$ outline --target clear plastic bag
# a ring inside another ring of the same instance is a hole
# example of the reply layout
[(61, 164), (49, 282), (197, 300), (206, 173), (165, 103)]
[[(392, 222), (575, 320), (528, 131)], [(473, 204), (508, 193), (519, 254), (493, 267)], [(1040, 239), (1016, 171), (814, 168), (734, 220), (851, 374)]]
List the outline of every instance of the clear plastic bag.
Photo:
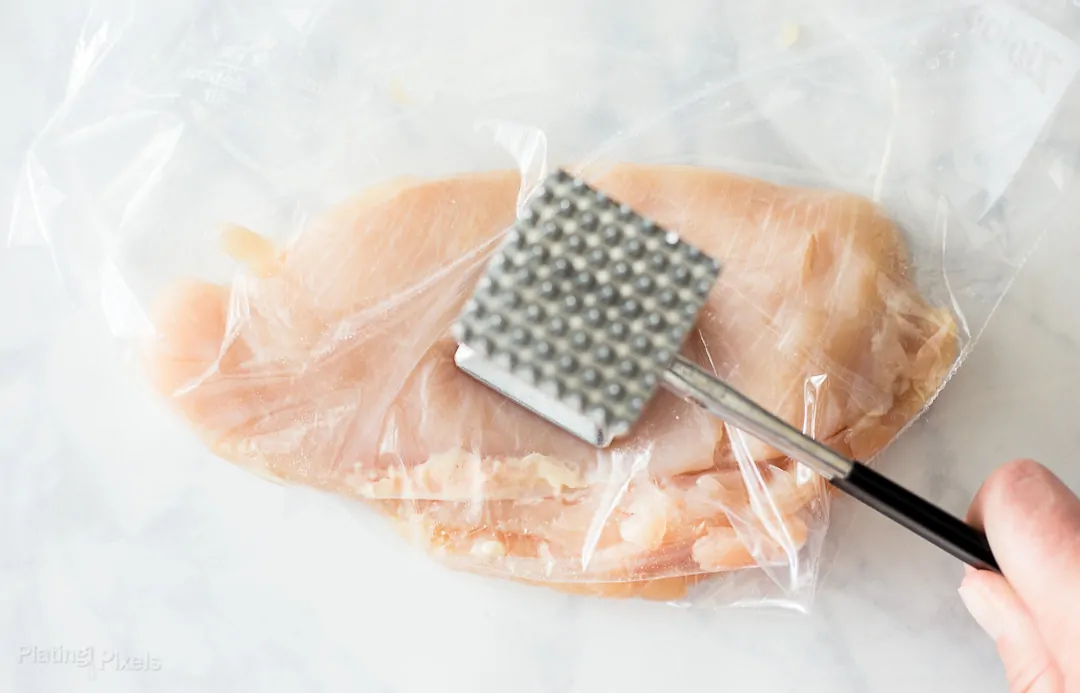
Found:
[(725, 272), (684, 352), (805, 430), (860, 458), (871, 459), (922, 412), (972, 347), (1076, 169), (1077, 161), (1050, 147), (1080, 59), (1080, 47), (1035, 15), (1002, 3), (912, 5), (866, 16), (858, 3), (737, 4), (725, 12), (680, 5), (658, 18), (567, 2), (522, 4), (280, 2), (159, 7), (101, 3), (87, 21), (66, 98), (26, 156), (10, 243), (47, 243), (68, 290), (111, 331), (154, 397), (165, 399), (217, 455), (277, 481), (309, 486), (380, 509), (405, 535), (453, 567), (577, 592), (711, 604), (808, 605), (816, 583), (830, 500), (822, 480), (759, 443), (668, 396), (658, 397), (635, 436), (607, 451), (589, 449), (481, 388), (451, 366), (448, 327), (492, 245), (542, 175), (564, 165), (717, 256)]

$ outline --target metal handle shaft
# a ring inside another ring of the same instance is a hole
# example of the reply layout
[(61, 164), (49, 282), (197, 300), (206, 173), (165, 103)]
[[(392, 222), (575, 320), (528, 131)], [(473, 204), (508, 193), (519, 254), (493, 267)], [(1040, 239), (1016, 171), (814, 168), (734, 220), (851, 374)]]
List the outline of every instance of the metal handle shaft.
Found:
[(794, 428), (723, 382), (682, 357), (678, 357), (664, 374), (664, 386), (681, 397), (695, 403), (819, 473), (835, 486), (956, 557), (977, 568), (998, 571), (998, 566), (985, 535), (858, 462), (846, 458)]
[(809, 467), (828, 480), (847, 475), (854, 466), (852, 461), (802, 433), (712, 375), (680, 356), (675, 359), (664, 374), (664, 386), (680, 397), (690, 400), (726, 421)]

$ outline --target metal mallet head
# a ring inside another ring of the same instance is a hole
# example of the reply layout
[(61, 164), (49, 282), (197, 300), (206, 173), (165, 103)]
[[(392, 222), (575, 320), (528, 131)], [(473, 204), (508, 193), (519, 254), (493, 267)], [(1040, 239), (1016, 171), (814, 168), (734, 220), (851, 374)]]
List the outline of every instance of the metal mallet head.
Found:
[(668, 367), (681, 348), (719, 274), (718, 263), (678, 237), (561, 170), (546, 179), (490, 261), (453, 331), (460, 345), (455, 359), (459, 367), (508, 397), (594, 445), (605, 446), (629, 431), (662, 381)]
[(561, 170), (547, 178), (490, 260), (464, 310), (451, 329), (459, 344), (454, 360), (462, 370), (553, 423), (596, 446), (604, 447), (629, 431), (661, 384), (811, 468), (841, 489), (977, 568), (998, 569), (985, 535), (858, 462), (845, 457), (800, 432), (715, 377), (678, 354), (719, 274), (719, 264), (680, 238)]

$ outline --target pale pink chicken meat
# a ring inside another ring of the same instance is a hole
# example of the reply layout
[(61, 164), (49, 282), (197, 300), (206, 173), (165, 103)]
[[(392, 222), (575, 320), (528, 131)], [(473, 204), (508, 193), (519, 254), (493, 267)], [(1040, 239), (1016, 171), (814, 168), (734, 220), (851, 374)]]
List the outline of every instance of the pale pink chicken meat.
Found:
[[(284, 482), (306, 484), (371, 502), (386, 512), (405, 533), (454, 566), (601, 595), (672, 598), (708, 574), (791, 559), (819, 518), (810, 506), (824, 495), (820, 479), (796, 472), (790, 460), (750, 438), (732, 441), (719, 420), (667, 394), (657, 395), (629, 437), (599, 451), (516, 406), (456, 369), (449, 329), (499, 234), (513, 222), (520, 180), (514, 172), (500, 171), (434, 180), (400, 179), (363, 193), (331, 210), (282, 251), (244, 229), (226, 233), (226, 250), (250, 268), (229, 287), (195, 281), (178, 282), (159, 302), (153, 318), (158, 334), (146, 353), (150, 378), (216, 453), (243, 466)], [(589, 178), (589, 182), (688, 240), (723, 263), (723, 272), (683, 352), (791, 423), (863, 460), (873, 455), (924, 406), (944, 380), (956, 356), (955, 324), (948, 311), (927, 305), (909, 279), (899, 231), (873, 205), (855, 195), (791, 188), (698, 168), (619, 165)]]

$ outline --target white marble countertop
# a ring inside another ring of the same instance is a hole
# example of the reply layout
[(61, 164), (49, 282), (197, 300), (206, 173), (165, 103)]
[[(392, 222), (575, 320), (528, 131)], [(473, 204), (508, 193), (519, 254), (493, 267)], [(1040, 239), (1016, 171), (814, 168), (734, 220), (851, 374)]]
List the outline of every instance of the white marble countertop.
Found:
[[(309, 691), (591, 693), (602, 691), (1005, 691), (1002, 671), (991, 644), (963, 609), (956, 592), (962, 572), (958, 563), (868, 510), (838, 501), (819, 592), (809, 616), (788, 612), (683, 610), (658, 604), (581, 599), (445, 571), (342, 506), (309, 492), (273, 486), (207, 456), (195, 443), (163, 451), (158, 442), (175, 439), (173, 421), (144, 407), (108, 338), (90, 329), (53, 281), (49, 254), (39, 247), (0, 251), (0, 688), (20, 693), (63, 691)], [(1038, 458), (1080, 489), (1080, 306), (1080, 236), (1064, 225), (1035, 249), (974, 352), (929, 412), (881, 458), (878, 468), (959, 514), (993, 467), (1018, 455)], [(0, 29), (0, 84), (8, 102), (0, 115), (0, 215), (6, 218), (22, 150), (63, 94), (64, 65), (82, 15), (81, 2), (8, 3)], [(72, 658), (93, 657), (100, 667), (35, 662), (60, 648)], [(1071, 217), (1080, 220), (1079, 195)]]

